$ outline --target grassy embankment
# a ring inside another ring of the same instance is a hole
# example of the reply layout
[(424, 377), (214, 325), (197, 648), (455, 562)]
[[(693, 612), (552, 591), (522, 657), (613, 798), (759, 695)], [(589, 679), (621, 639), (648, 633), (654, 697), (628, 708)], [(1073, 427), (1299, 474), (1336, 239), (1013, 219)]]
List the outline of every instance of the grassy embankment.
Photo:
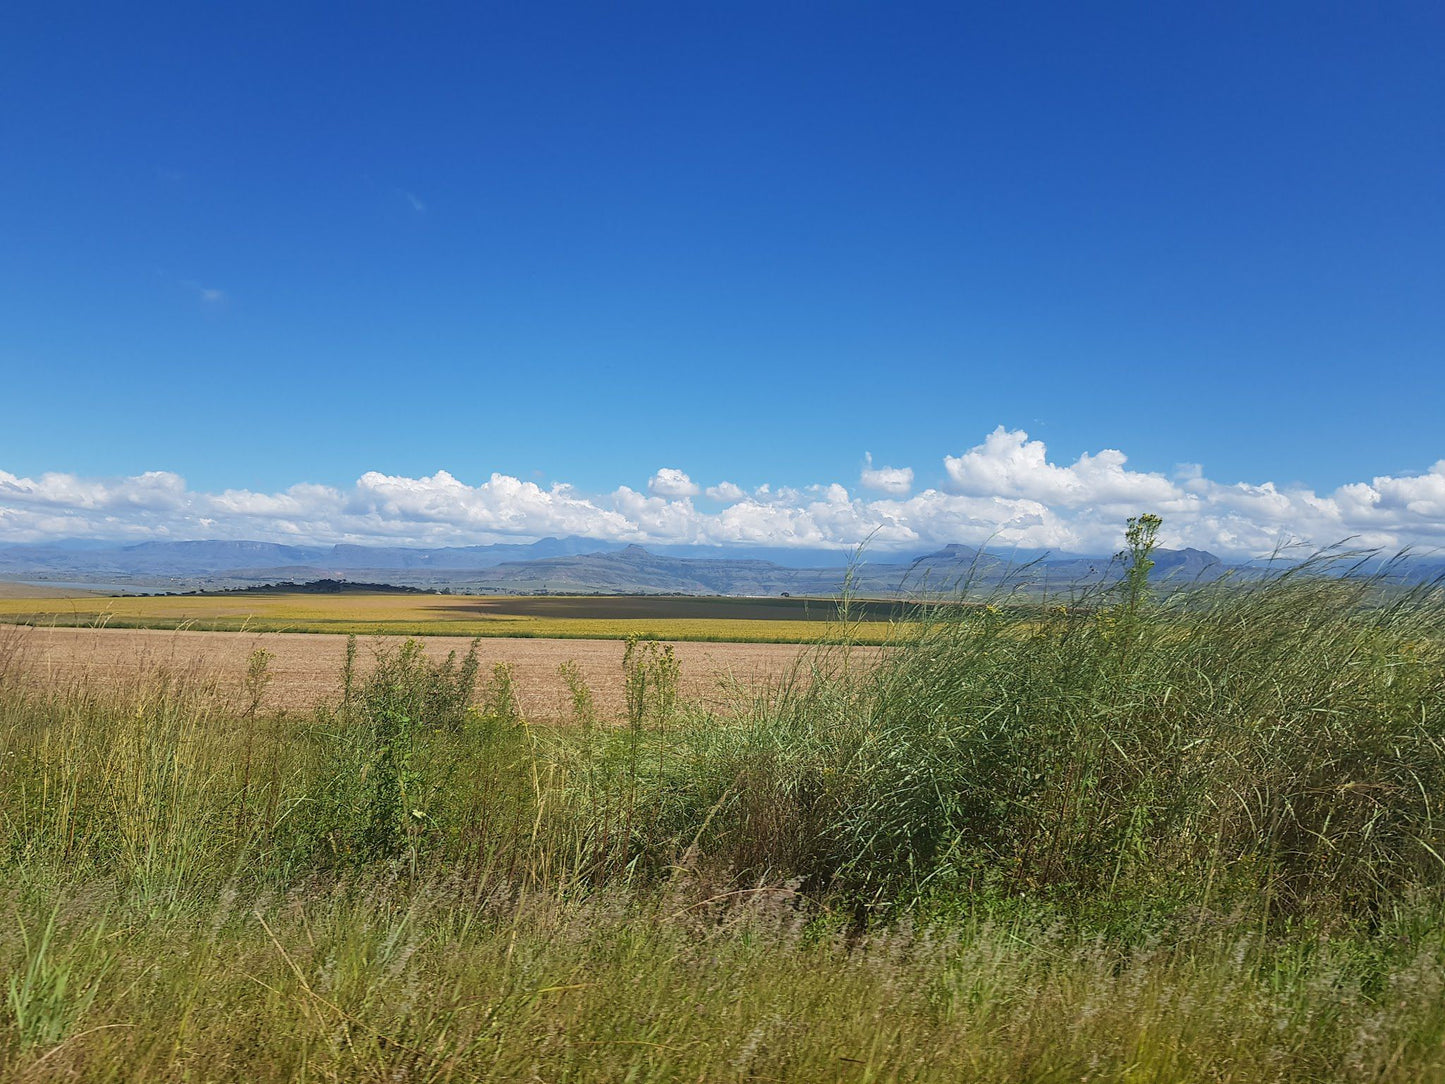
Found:
[(1128, 584), (1110, 609), (1016, 619), (984, 608), (941, 612), (866, 672), (836, 648), (819, 650), (807, 675), (714, 717), (674, 698), (676, 671), (667, 652), (641, 644), (628, 655), (628, 725), (589, 728), (587, 689), (576, 687), (577, 726), (545, 733), (517, 718), (506, 671), (489, 675), (483, 712), (466, 709), (476, 672), (464, 658), (442, 668), (403, 648), (366, 679), (342, 680), (335, 705), (308, 718), (267, 713), (265, 656), (255, 658), (243, 704), (156, 673), (126, 694), (46, 687), (0, 647), (0, 820), (4, 833), (0, 973), (9, 976), (0, 1028), (0, 1075), (8, 1079), (383, 1080), (1445, 1081), (1445, 650), (1439, 594), (1424, 590), (1381, 604), (1366, 585), (1289, 575), (1155, 604)]
[[(534, 597), (373, 594), (235, 593), (191, 596), (140, 596), (0, 599), (0, 622), (41, 626), (182, 629), (205, 631), (295, 632), (414, 636), (418, 635), (610, 639), (638, 638), (679, 641), (808, 643), (839, 638), (834, 600), (606, 596)], [(906, 603), (865, 603), (867, 620), (856, 621), (848, 632), (857, 643), (882, 644), (905, 632), (909, 625), (888, 620), (906, 614)]]

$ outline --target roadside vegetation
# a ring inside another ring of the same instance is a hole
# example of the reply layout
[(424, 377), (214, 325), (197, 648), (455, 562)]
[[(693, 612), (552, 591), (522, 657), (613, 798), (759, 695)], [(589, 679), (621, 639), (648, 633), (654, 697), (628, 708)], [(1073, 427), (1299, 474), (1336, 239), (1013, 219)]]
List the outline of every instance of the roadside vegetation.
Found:
[(404, 644), (362, 676), (347, 652), (332, 705), (300, 717), (267, 709), (267, 657), (254, 655), (239, 698), (159, 669), (126, 690), (53, 686), (0, 630), (0, 976), (0, 1077), (11, 1079), (566, 1081), (1445, 1081), (1445, 607), (1436, 586), (1388, 592), (1305, 565), (1266, 578), (1153, 597), (1148, 570), (1158, 520), (1130, 521), (1128, 574), (1108, 595), (1028, 614), (986, 605), (931, 607), (890, 651), (859, 660), (845, 636), (817, 648), (791, 677), (713, 711), (678, 696), (678, 662), (664, 645), (634, 640), (624, 654), (625, 722), (602, 726), (582, 675), (569, 670), (573, 724), (541, 729), (524, 716), (510, 670), (481, 671), (474, 652), (436, 661)]

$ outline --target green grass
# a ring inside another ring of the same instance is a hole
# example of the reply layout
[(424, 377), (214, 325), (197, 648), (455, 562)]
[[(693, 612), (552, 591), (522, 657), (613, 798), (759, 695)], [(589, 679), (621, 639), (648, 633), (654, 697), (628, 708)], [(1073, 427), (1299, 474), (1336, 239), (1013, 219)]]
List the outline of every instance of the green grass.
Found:
[[(1263, 941), (1244, 926), (1212, 930), (1175, 945), (1115, 946), (1023, 922), (898, 929), (853, 938), (773, 900), (698, 905), (696, 889), (646, 897), (606, 890), (577, 901), (520, 892), (500, 883), (439, 880), (410, 885), (356, 882), (259, 895), (228, 885), (170, 906), (148, 907), (93, 888), (69, 895), (59, 908), (49, 956), (28, 961), (37, 978), (21, 997), (36, 1021), (26, 1033), (11, 1023), (2, 1070), (8, 1079), (582, 1081), (796, 1080), (801, 1081), (1425, 1081), (1441, 1079), (1445, 959), (1439, 927), (1403, 926), (1369, 940)], [(7, 966), (28, 966), (14, 933), (0, 945)], [(41, 909), (12, 889), (6, 902), (32, 914)]]
[[(868, 668), (840, 647), (819, 647), (792, 678), (716, 713), (679, 701), (669, 657), (642, 644), (627, 655), (628, 724), (541, 729), (514, 718), (503, 673), (482, 675), (468, 656), (436, 665), (415, 649), (394, 649), (371, 676), (340, 678), (334, 704), (306, 717), (267, 712), (265, 657), (255, 658), (240, 702), (156, 670), (128, 689), (56, 688), (26, 667), (19, 636), (0, 637), (0, 995), (0, 1076), (10, 1079), (721, 1081), (1445, 1081), (1445, 627), (1436, 590), (1382, 596), (1370, 583), (1321, 578), (1308, 569), (1151, 602), (1145, 589), (1064, 613), (946, 607), (929, 615)], [(467, 710), (483, 680), (488, 711)]]

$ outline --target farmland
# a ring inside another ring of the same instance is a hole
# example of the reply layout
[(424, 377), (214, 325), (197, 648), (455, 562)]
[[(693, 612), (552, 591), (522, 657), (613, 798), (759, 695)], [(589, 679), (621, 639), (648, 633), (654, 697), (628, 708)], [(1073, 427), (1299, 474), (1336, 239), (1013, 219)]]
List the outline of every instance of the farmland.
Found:
[[(239, 696), (249, 657), (258, 650), (269, 655), (268, 680), (263, 707), (293, 711), (310, 711), (337, 696), (339, 675), (346, 651), (346, 636), (330, 634), (174, 631), (142, 629), (22, 626), (0, 631), (33, 670), (55, 686), (82, 685), (121, 694), (164, 672), (215, 687), (222, 695)], [(478, 654), (483, 673), (502, 663), (514, 672), (519, 705), (530, 722), (556, 722), (567, 718), (569, 692), (558, 667), (570, 662), (594, 691), (600, 719), (620, 718), (624, 709), (621, 673), (624, 643), (604, 640), (493, 637), (482, 642)], [(718, 705), (731, 691), (759, 689), (786, 677), (808, 649), (794, 644), (681, 642), (673, 646), (680, 666), (680, 691), (690, 702)], [(462, 637), (428, 636), (420, 641), (428, 657), (439, 662), (449, 653), (465, 654), (470, 642)], [(363, 637), (357, 655), (360, 672), (368, 672), (377, 654), (397, 648), (395, 638)]]
[[(671, 596), (469, 596), (427, 594), (347, 593), (332, 594), (239, 592), (202, 595), (43, 597), (33, 589), (24, 597), (0, 598), (0, 622), (46, 626), (282, 633), (293, 632), (418, 636), (624, 639), (630, 636), (671, 641), (808, 643), (841, 636), (836, 601), (825, 599), (766, 599)], [(894, 619), (908, 613), (904, 603), (863, 601), (852, 604), (848, 639), (858, 643), (884, 643), (896, 632)]]

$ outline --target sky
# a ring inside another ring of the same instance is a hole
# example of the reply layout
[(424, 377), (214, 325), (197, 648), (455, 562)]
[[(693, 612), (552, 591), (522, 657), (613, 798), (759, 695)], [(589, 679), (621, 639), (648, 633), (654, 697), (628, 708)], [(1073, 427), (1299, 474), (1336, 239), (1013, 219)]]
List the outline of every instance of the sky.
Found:
[(8, 14), (0, 71), (0, 541), (184, 538), (468, 544), (566, 534), (639, 542), (920, 549), (989, 539), (1080, 552), (1116, 550), (1127, 515), (1161, 513), (1166, 541), (1238, 557), (1281, 543), (1445, 546), (1445, 8), (1437, 4), (538, 4), (27, 5)]

